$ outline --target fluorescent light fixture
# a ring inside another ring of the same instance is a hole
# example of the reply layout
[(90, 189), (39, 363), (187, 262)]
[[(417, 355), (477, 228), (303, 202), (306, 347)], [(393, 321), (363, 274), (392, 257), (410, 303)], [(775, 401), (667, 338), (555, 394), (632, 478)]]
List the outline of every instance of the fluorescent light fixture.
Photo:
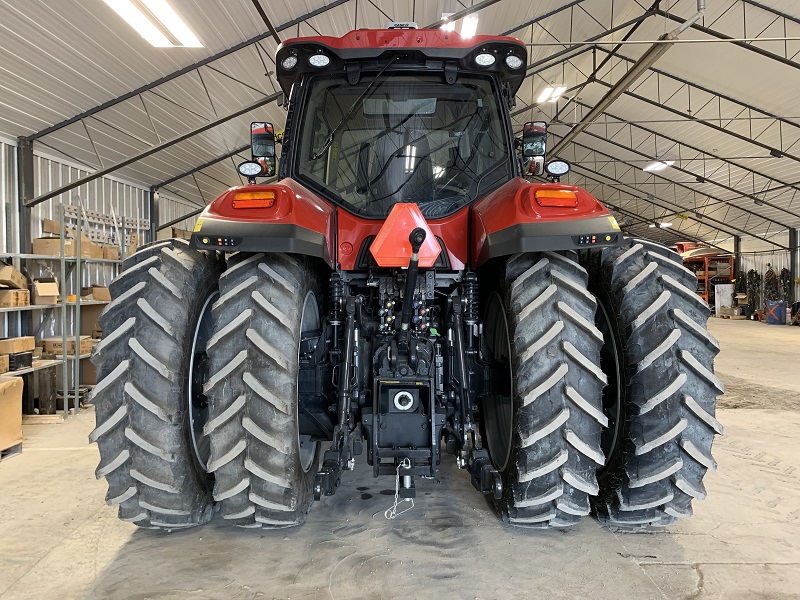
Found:
[(142, 2), (171, 34), (180, 42), (183, 47), (190, 47), (197, 48), (203, 46), (198, 39), (189, 29), (185, 23), (165, 0), (141, 0)]
[(656, 172), (664, 170), (674, 165), (674, 161), (654, 161), (643, 167), (643, 171), (648, 172)]
[[(103, 0), (110, 7), (149, 43), (155, 47), (163, 48), (170, 47), (176, 47), (162, 32), (152, 20), (146, 15), (130, 0)], [(182, 47), (191, 47), (198, 48), (203, 46), (196, 36), (192, 33), (184, 22), (165, 0), (139, 0), (158, 21), (166, 29), (179, 41)]]
[(537, 103), (540, 104), (546, 102), (550, 97), (555, 88), (552, 87), (546, 87), (541, 93), (537, 99)]
[(416, 154), (417, 149), (415, 145), (407, 145), (406, 148), (405, 173), (411, 173), (415, 170)]
[(566, 86), (556, 86), (551, 87), (547, 87), (542, 91), (537, 99), (537, 105), (548, 101), (551, 102), (556, 102), (563, 94), (567, 90)]
[(672, 227), (672, 222), (661, 222), (659, 226), (662, 228), (668, 228)]
[(557, 87), (556, 87), (552, 94), (551, 99), (550, 97), (549, 102), (556, 102), (563, 94), (566, 90), (567, 88), (564, 86), (559, 86)]
[(650, 228), (655, 228), (656, 226), (656, 224), (655, 223), (651, 223), (647, 226)]
[(455, 21), (451, 21), (449, 20), (453, 13), (442, 13), (441, 19), (447, 22), (439, 28), (442, 30), (445, 31), (454, 31), (456, 25)]
[(672, 227), (672, 222), (661, 222), (659, 223), (651, 223), (647, 226), (650, 228), (668, 228)]
[(155, 47), (172, 47), (174, 46), (162, 32), (137, 8), (133, 4), (130, 0), (104, 0), (106, 4), (110, 7), (121, 17), (148, 42)]
[(462, 22), (461, 31), (460, 33), (463, 38), (471, 38), (477, 33), (478, 17), (473, 15), (472, 15), (464, 18)]

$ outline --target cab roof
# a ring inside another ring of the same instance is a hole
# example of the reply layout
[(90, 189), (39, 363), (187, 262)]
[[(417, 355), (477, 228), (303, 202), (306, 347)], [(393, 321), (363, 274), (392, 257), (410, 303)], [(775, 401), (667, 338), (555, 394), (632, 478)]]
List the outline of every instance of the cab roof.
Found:
[[(407, 68), (443, 69), (455, 67), (459, 70), (474, 73), (486, 72), (498, 74), (509, 84), (512, 94), (516, 93), (526, 74), (527, 49), (521, 40), (512, 37), (477, 35), (466, 39), (456, 32), (437, 29), (396, 28), (392, 29), (362, 29), (352, 31), (340, 37), (322, 36), (294, 38), (287, 40), (280, 45), (277, 52), (277, 76), (283, 91), (288, 94), (293, 83), (305, 73), (340, 71), (345, 69), (350, 73), (357, 73), (360, 69), (379, 68), (390, 58), (400, 58), (397, 65)], [(316, 54), (326, 55), (331, 61), (323, 67), (315, 67), (309, 63), (309, 59)], [(482, 54), (489, 54), (495, 59), (491, 65), (482, 65), (475, 62), (475, 58)], [(521, 60), (520, 66), (511, 69), (505, 60), (511, 55)], [(285, 59), (294, 56), (296, 60), (291, 68), (285, 68)]]

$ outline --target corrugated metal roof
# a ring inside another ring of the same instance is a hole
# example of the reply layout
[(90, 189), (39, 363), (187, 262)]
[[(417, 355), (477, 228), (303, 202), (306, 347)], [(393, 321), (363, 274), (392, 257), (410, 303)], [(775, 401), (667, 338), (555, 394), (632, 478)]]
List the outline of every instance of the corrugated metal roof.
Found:
[[(619, 219), (631, 221), (630, 230), (653, 237), (685, 234), (715, 241), (741, 230), (767, 236), (780, 227), (800, 227), (800, 108), (800, 40), (750, 42), (760, 53), (731, 42), (675, 45), (563, 153), (577, 164), (571, 180), (582, 182), (601, 199), (620, 207)], [(204, 48), (153, 48), (100, 0), (0, 0), (0, 135), (28, 136), (266, 32), (266, 28), (251, 0), (170, 0), (173, 6), (203, 43)], [(479, 11), (478, 34), (497, 34), (510, 31), (529, 45), (531, 72), (518, 95), (516, 124), (535, 117), (553, 121), (553, 135), (562, 136), (624, 75), (649, 44), (624, 44), (612, 58), (613, 45), (580, 45), (584, 40), (619, 41), (628, 33), (631, 41), (650, 41), (678, 25), (666, 16), (648, 16), (635, 29), (619, 26), (644, 15), (650, 4), (640, 0), (551, 0), (528, 2), (502, 0)], [(275, 92), (274, 67), (275, 40), (266, 36), (260, 41), (43, 137), (38, 143), (92, 169), (114, 163), (234, 111)], [(474, 4), (478, 0), (329, 0), (261, 0), (261, 6), (283, 39), (299, 35), (341, 35), (355, 27), (383, 27), (388, 20), (415, 20), (422, 26)], [(249, 120), (268, 120), (282, 128), (285, 111), (271, 103), (118, 171), (117, 175), (145, 185), (156, 184), (247, 144)], [(794, 1), (710, 0), (701, 25), (723, 35), (736, 38), (800, 38), (800, 5)], [(190, 203), (202, 204), (239, 179), (233, 168), (236, 159), (228, 159), (169, 185), (167, 189)], [(550, 82), (576, 88), (565, 95), (575, 101), (535, 106), (536, 96)], [(660, 2), (670, 16), (685, 18), (695, 12), (695, 0)], [(652, 221), (683, 210), (691, 214), (666, 232), (647, 227)], [(652, 159), (677, 160), (675, 167), (651, 177), (640, 169)], [(691, 28), (681, 39), (710, 40), (714, 36)], [(312, 12), (315, 16), (288, 26)], [(605, 156), (602, 165), (592, 150)]]

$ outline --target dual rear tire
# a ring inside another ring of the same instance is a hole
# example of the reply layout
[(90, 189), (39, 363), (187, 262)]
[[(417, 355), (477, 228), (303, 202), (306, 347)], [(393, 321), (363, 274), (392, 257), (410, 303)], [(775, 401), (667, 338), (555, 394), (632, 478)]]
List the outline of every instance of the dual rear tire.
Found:
[(516, 256), (507, 261), (504, 272), (484, 306), (485, 333), (491, 359), (508, 364), (509, 393), (484, 397), (481, 404), (482, 434), (494, 464), (503, 476), (505, 493), (496, 507), (511, 524), (526, 527), (570, 526), (591, 510), (609, 527), (628, 530), (667, 525), (691, 514), (691, 500), (705, 498), (702, 476), (716, 465), (710, 453), (714, 435), (723, 431), (715, 416), (716, 397), (724, 388), (713, 372), (713, 360), (720, 347), (706, 329), (709, 307), (694, 293), (696, 282), (677, 254), (659, 245), (633, 239), (624, 246), (588, 253), (579, 265), (577, 255), (547, 253)]
[(101, 459), (95, 475), (108, 480), (107, 504), (118, 505), (120, 518), (148, 528), (171, 530), (199, 525), (209, 520), (215, 502), (223, 518), (238, 526), (275, 528), (302, 524), (313, 498), (311, 490), (318, 462), (318, 445), (298, 435), (297, 386), (301, 337), (321, 327), (320, 296), (312, 266), (303, 259), (284, 255), (236, 255), (228, 261), (228, 269), (217, 254), (191, 250), (182, 239), (149, 244), (126, 261), (122, 275), (110, 285), (113, 299), (99, 319), (105, 335), (91, 358), (98, 370), (98, 383), (93, 392), (98, 424), (89, 440), (98, 443)]

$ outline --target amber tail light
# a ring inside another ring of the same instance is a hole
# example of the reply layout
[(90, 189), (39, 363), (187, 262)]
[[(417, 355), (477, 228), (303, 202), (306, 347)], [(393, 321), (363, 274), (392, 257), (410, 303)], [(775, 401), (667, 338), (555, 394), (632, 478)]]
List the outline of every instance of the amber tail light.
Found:
[(570, 190), (549, 189), (535, 191), (535, 199), (537, 204), (542, 207), (556, 207), (573, 208), (578, 205), (578, 201), (576, 193)]

